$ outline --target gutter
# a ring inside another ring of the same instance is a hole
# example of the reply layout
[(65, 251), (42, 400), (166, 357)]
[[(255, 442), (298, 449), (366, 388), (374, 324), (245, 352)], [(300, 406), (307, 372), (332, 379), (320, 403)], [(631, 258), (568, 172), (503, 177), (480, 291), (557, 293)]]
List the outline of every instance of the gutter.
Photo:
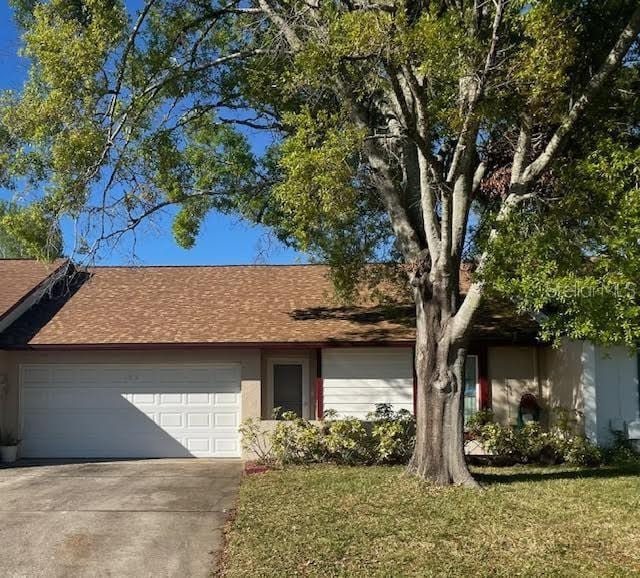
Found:
[[(271, 342), (261, 341), (217, 342), (121, 342), (99, 343), (48, 343), (0, 344), (0, 350), (130, 350), (163, 349), (195, 349), (238, 348), (278, 349), (352, 348), (374, 347), (383, 347), (404, 348), (415, 347), (415, 340), (386, 340), (366, 341), (332, 340), (330, 341), (302, 341), (298, 342), (278, 341)], [(531, 343), (526, 341), (490, 340), (481, 340), (473, 343), (469, 350), (471, 352), (484, 348), (490, 347), (526, 345), (533, 347), (541, 347), (546, 345), (539, 343)]]
[(139, 342), (125, 343), (121, 342), (111, 343), (58, 343), (48, 344), (0, 345), (0, 349), (9, 350), (33, 350), (46, 351), (69, 350), (137, 350), (160, 349), (205, 349), (228, 348), (283, 349), (340, 348), (376, 347), (391, 347), (408, 348), (413, 346), (414, 341), (362, 341), (358, 342), (350, 341), (310, 342), (265, 342)]

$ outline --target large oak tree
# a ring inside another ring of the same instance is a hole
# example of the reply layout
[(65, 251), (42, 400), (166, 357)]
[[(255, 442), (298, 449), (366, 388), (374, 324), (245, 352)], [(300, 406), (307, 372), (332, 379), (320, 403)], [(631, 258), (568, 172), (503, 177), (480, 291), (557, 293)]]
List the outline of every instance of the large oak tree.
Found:
[[(146, 0), (134, 15), (116, 0), (15, 0), (16, 17), (24, 32), (24, 53), (32, 65), (23, 91), (3, 96), (0, 131), (1, 177), (26, 193), (25, 218), (35, 213), (76, 219), (76, 250), (93, 255), (130, 235), (161, 210), (177, 206), (172, 231), (181, 246), (194, 244), (202, 218), (211, 210), (234, 213), (271, 227), (281, 239), (330, 263), (337, 290), (344, 298), (354, 291), (369, 260), (394, 259), (401, 262), (416, 307), (417, 441), (409, 471), (440, 484), (474, 484), (463, 454), (463, 366), (475, 316), (483, 299), (494, 294), (510, 297), (521, 309), (544, 312), (543, 328), (550, 339), (559, 335), (631, 343), (638, 339), (638, 307), (632, 290), (639, 272), (638, 115), (640, 4), (633, 0)], [(459, 292), (459, 270), (467, 261), (475, 272), (468, 293)]]

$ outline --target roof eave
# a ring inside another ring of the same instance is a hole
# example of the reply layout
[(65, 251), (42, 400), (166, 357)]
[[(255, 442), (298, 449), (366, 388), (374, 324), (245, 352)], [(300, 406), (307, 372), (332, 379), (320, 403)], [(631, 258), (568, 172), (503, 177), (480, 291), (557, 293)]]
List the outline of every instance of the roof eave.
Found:
[[(40, 282), (33, 287), (11, 306), (0, 315), (0, 333), (37, 302), (42, 295), (38, 293), (44, 293), (44, 289), (58, 281), (66, 272), (70, 265), (69, 259), (64, 259), (62, 263)], [(24, 306), (24, 311), (19, 310)]]

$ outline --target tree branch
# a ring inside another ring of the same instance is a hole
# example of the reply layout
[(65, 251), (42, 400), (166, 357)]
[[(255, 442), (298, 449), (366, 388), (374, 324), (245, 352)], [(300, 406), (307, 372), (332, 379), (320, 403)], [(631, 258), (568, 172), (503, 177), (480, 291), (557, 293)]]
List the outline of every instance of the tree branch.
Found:
[(464, 164), (462, 157), (469, 154), (469, 149), (475, 142), (478, 124), (475, 114), (478, 105), (484, 94), (488, 78), (495, 62), (499, 40), (498, 32), (503, 19), (505, 0), (497, 0), (492, 29), (492, 36), (483, 71), (477, 83), (468, 81), (464, 88), (467, 112), (458, 139), (446, 181), (451, 185), (455, 182)]
[(640, 33), (640, 6), (633, 13), (624, 29), (599, 70), (590, 80), (583, 94), (574, 104), (552, 137), (544, 150), (525, 170), (521, 179), (521, 183), (526, 186), (533, 182), (541, 174), (546, 170), (551, 162), (564, 146), (574, 127), (593, 99), (616, 69), (619, 67), (628, 51)]
[[(511, 191), (503, 203), (496, 218), (496, 223), (489, 235), (487, 247), (480, 258), (476, 274), (481, 274), (492, 244), (498, 234), (498, 226), (509, 217), (518, 205), (526, 199), (534, 197), (534, 193), (527, 193), (527, 187), (534, 182), (547, 167), (566, 142), (568, 136), (584, 113), (593, 98), (621, 63), (629, 49), (640, 34), (640, 6), (633, 13), (624, 29), (599, 70), (591, 79), (584, 93), (576, 102), (541, 154), (525, 169), (521, 176), (512, 178)], [(481, 279), (477, 279), (471, 286), (460, 308), (454, 317), (452, 332), (454, 339), (461, 339), (465, 334), (480, 304), (484, 290), (484, 285)], [(529, 143), (529, 130), (525, 121), (520, 134), (513, 164), (517, 172), (519, 165), (523, 163)]]
[(257, 0), (260, 7), (272, 22), (274, 23), (284, 36), (291, 49), (296, 52), (301, 50), (302, 46), (302, 42), (295, 31), (277, 11), (274, 6), (273, 2), (270, 0)]

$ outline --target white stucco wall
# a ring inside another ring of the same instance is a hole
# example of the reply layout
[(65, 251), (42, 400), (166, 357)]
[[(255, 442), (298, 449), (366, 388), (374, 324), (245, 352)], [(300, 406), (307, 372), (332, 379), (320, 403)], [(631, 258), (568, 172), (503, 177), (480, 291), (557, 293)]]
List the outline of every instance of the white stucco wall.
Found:
[(638, 396), (638, 367), (637, 354), (622, 347), (604, 348), (596, 345), (594, 349), (595, 361), (595, 440), (602, 445), (608, 445), (614, 438), (613, 431), (626, 432), (628, 424), (638, 418), (640, 403)]

